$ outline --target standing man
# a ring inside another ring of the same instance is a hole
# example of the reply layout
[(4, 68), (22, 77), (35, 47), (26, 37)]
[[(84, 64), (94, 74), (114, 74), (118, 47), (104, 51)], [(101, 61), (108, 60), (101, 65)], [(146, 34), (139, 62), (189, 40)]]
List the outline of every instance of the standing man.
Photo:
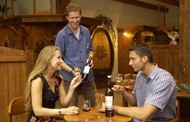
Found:
[(133, 122), (139, 122), (143, 121), (152, 122), (165, 122), (176, 117), (176, 84), (174, 79), (170, 73), (158, 67), (157, 64), (153, 63), (153, 55), (151, 50), (150, 47), (144, 44), (138, 44), (140, 45), (136, 45), (129, 49), (129, 56), (130, 60), (129, 65), (131, 65), (135, 72), (139, 72), (138, 73), (136, 77), (135, 86), (132, 92), (132, 93), (127, 92), (123, 87), (118, 85), (114, 85), (112, 89), (116, 92), (120, 93), (124, 98), (132, 107), (126, 107), (114, 106), (114, 109), (117, 113), (133, 117)]
[[(81, 25), (80, 24), (81, 20), (81, 16), (82, 10), (78, 5), (74, 4), (68, 4), (65, 11), (66, 19), (68, 20), (68, 24), (61, 30), (58, 33), (56, 39), (55, 45), (59, 47), (61, 51), (62, 55), (62, 58), (64, 62), (62, 64), (62, 68), (61, 72), (60, 72), (64, 79), (64, 86), (67, 93), (70, 83), (73, 78), (73, 77), (77, 75), (75, 71), (74, 70), (74, 66), (76, 66), (80, 67), (82, 73), (86, 64), (88, 57), (93, 57), (93, 48), (92, 41), (89, 30), (85, 27)], [(92, 108), (93, 107), (95, 106), (95, 97), (94, 95), (97, 91), (96, 86), (94, 80), (92, 68), (89, 73), (87, 81), (83, 81), (75, 90), (70, 105), (72, 105), (77, 106), (78, 102), (78, 98), (79, 92), (80, 90), (84, 98), (90, 100)], [(91, 68), (93, 65), (93, 61), (91, 61)]]

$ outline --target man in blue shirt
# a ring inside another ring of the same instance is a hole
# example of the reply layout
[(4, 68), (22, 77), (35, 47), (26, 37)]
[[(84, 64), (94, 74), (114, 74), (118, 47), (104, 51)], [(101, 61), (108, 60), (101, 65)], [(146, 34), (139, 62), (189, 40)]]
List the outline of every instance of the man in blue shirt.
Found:
[(129, 65), (131, 65), (135, 72), (139, 72), (138, 73), (136, 77), (135, 86), (132, 92), (132, 93), (127, 92), (122, 86), (116, 85), (112, 88), (114, 91), (119, 93), (123, 95), (124, 99), (131, 105), (133, 106), (130, 107), (126, 107), (114, 106), (114, 110), (118, 113), (129, 116), (133, 117), (133, 122), (139, 122), (143, 121), (150, 122), (165, 122), (176, 117), (176, 84), (174, 79), (170, 73), (158, 67), (157, 64), (153, 63), (153, 55), (151, 50), (150, 47), (144, 44), (138, 44), (140, 45), (136, 45), (129, 49), (129, 58), (130, 60)]
[[(82, 73), (86, 64), (88, 57), (93, 57), (93, 48), (92, 41), (89, 30), (85, 27), (81, 25), (80, 24), (81, 20), (81, 16), (82, 10), (78, 5), (74, 4), (68, 4), (65, 11), (66, 19), (68, 20), (68, 24), (61, 30), (58, 33), (56, 39), (55, 45), (59, 47), (61, 51), (62, 55), (62, 60), (63, 58), (64, 63), (62, 63), (62, 69), (60, 73), (63, 77), (65, 82), (64, 81), (64, 85), (66, 92), (70, 92), (68, 91), (70, 84), (70, 82), (77, 73), (73, 70), (75, 66), (81, 67), (80, 68)], [(73, 97), (70, 105), (73, 105), (77, 107), (79, 90), (82, 90), (82, 94), (84, 98), (90, 100), (92, 108), (93, 107), (95, 106), (95, 98), (94, 94), (97, 92), (92, 70), (90, 70), (87, 81), (83, 81), (76, 89), (73, 95)], [(91, 68), (93, 65), (93, 61), (91, 61)]]

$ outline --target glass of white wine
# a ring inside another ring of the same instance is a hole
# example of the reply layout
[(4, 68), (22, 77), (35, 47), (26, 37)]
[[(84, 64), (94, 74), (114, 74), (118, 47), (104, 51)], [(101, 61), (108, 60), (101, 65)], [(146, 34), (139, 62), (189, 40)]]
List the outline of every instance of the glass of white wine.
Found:
[(129, 85), (129, 82), (131, 75), (130, 73), (126, 73), (128, 74), (124, 74), (124, 85)]
[(74, 66), (74, 70), (77, 75), (81, 75), (81, 68), (79, 66), (75, 65)]
[(95, 94), (96, 102), (96, 108), (98, 113), (98, 117), (96, 118), (101, 119), (103, 118), (100, 116), (100, 110), (102, 106), (104, 96), (105, 95), (101, 93), (97, 93)]
[(116, 81), (115, 81), (117, 85), (122, 85), (123, 84), (122, 80), (123, 82), (123, 77), (121, 73), (118, 73), (116, 77)]

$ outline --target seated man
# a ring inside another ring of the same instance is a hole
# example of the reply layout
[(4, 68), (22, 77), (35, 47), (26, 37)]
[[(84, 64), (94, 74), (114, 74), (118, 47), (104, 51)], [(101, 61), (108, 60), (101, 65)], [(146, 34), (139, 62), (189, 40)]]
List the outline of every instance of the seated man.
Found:
[(158, 67), (157, 64), (153, 63), (153, 55), (151, 50), (150, 47), (144, 44), (138, 44), (140, 45), (136, 45), (129, 49), (129, 59), (130, 57), (129, 65), (131, 65), (135, 72), (139, 72), (138, 73), (136, 77), (135, 86), (132, 92), (132, 93), (127, 92), (122, 86), (116, 85), (113, 86), (113, 91), (122, 94), (125, 100), (131, 105), (133, 106), (130, 107), (126, 107), (114, 106), (114, 110), (118, 113), (124, 115), (133, 117), (133, 122), (147, 121), (149, 122), (166, 121), (175, 118), (176, 114), (176, 84), (174, 79), (170, 73)]

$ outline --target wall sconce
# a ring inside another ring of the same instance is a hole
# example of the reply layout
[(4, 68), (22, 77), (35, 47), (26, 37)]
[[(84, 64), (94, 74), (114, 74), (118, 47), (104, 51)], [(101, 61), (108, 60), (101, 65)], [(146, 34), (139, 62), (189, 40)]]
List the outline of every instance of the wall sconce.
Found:
[(124, 32), (123, 35), (128, 38), (132, 37), (132, 34), (128, 32)]

